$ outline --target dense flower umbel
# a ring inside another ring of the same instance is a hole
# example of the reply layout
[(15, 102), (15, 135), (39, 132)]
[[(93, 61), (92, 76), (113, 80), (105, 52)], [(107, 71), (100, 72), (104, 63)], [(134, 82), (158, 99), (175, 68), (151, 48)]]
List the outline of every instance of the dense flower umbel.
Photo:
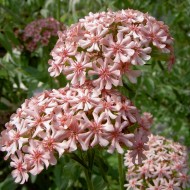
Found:
[(170, 140), (165, 139), (164, 137), (156, 136), (151, 135), (147, 144), (149, 146), (149, 150), (148, 150), (143, 153), (147, 156), (147, 160), (143, 160), (143, 165), (133, 165), (131, 161), (131, 152), (125, 153), (125, 165), (129, 168), (126, 175), (126, 179), (129, 183), (124, 186), (129, 190), (180, 190), (185, 189), (190, 186), (190, 176), (188, 175), (187, 152), (186, 148), (183, 146)]
[(115, 150), (119, 153), (123, 153), (126, 148), (131, 149), (133, 159), (138, 156), (140, 161), (143, 156), (142, 151), (147, 148), (144, 144), (148, 139), (150, 125), (152, 121), (151, 115), (145, 112), (143, 116), (140, 116), (139, 112), (129, 99), (123, 96), (115, 90), (103, 90), (101, 93), (97, 94), (90, 82), (86, 82), (83, 86), (66, 87), (58, 90), (46, 91), (24, 102), (17, 112), (11, 116), (11, 120), (6, 124), (6, 128), (1, 134), (1, 151), (7, 152), (5, 159), (11, 158), (11, 166), (15, 168), (12, 174), (16, 182), (24, 183), (28, 178), (28, 173), (35, 175), (39, 173), (50, 165), (55, 165), (58, 157), (62, 156), (63, 152), (71, 152), (79, 149), (86, 150), (95, 146), (105, 147), (109, 153), (113, 153)]
[(22, 38), (24, 42), (26, 49), (30, 51), (31, 52), (33, 52), (38, 46), (40, 44), (43, 46), (47, 46), (49, 42), (51, 37), (56, 36), (57, 36), (57, 32), (64, 29), (63, 25), (59, 22), (53, 18), (47, 18), (43, 19), (39, 19), (32, 22), (27, 25), (24, 30)]
[(131, 69), (135, 65), (144, 65), (152, 57), (153, 48), (161, 54), (164, 53), (170, 55), (169, 62), (170, 60), (169, 68), (173, 63), (174, 58), (172, 45), (173, 40), (169, 33), (168, 28), (163, 22), (159, 21), (147, 14), (134, 10), (129, 9), (116, 12), (111, 11), (98, 13), (91, 13), (83, 19), (66, 30), (62, 32), (59, 32), (59, 39), (51, 53), (53, 59), (49, 60), (50, 65), (49, 70), (51, 76), (55, 77), (63, 73), (72, 84), (84, 84), (85, 80), (90, 79), (94, 79), (93, 83), (97, 89), (110, 89), (114, 86), (122, 85), (122, 75), (126, 75), (132, 83), (136, 83), (136, 78), (140, 75), (140, 71)]

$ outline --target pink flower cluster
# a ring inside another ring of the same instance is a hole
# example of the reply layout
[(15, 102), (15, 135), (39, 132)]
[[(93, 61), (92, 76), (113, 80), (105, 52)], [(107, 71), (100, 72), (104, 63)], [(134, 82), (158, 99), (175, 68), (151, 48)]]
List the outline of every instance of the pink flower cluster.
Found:
[(125, 160), (124, 164), (129, 168), (126, 175), (126, 180), (129, 182), (124, 186), (129, 190), (182, 190), (190, 187), (190, 175), (188, 175), (187, 151), (185, 147), (179, 144), (160, 136), (155, 136), (151, 135), (147, 144), (149, 146), (149, 150), (145, 151), (144, 153), (147, 157), (147, 159), (143, 161), (143, 165), (132, 165), (130, 156), (131, 152), (126, 153)]
[(51, 53), (53, 59), (49, 60), (49, 71), (51, 76), (55, 77), (63, 73), (67, 79), (71, 81), (71, 84), (78, 84), (82, 85), (85, 81), (89, 79), (93, 80), (93, 84), (98, 90), (105, 89), (110, 89), (114, 86), (122, 86), (122, 76), (126, 75), (131, 82), (135, 83), (137, 78), (140, 74), (140, 70), (133, 70), (132, 67), (138, 65), (142, 66), (149, 60), (150, 60), (153, 49), (161, 54), (164, 53), (170, 55), (170, 61), (169, 68), (174, 60), (172, 43), (173, 45), (173, 40), (169, 33), (168, 28), (163, 22), (159, 21), (147, 14), (134, 10), (129, 9), (116, 12), (111, 11), (98, 13), (91, 13), (83, 19), (66, 30), (62, 32), (59, 32), (59, 39)]
[(40, 44), (44, 46), (47, 46), (52, 36), (57, 36), (57, 32), (64, 29), (64, 26), (59, 22), (53, 18), (46, 18), (44, 19), (39, 19), (30, 23), (25, 27), (22, 38), (24, 42), (25, 46), (28, 51), (33, 52), (38, 46)]
[(143, 158), (143, 150), (147, 148), (144, 145), (148, 139), (150, 125), (152, 121), (152, 116), (146, 112), (142, 117), (139, 112), (129, 99), (126, 98), (118, 92), (114, 90), (103, 90), (101, 94), (97, 94), (90, 81), (81, 86), (67, 87), (58, 90), (46, 91), (24, 102), (17, 112), (11, 116), (11, 120), (6, 124), (6, 128), (1, 134), (1, 151), (7, 152), (5, 159), (11, 158), (11, 165), (14, 169), (12, 174), (16, 182), (23, 183), (28, 180), (28, 173), (35, 175), (39, 173), (50, 165), (55, 165), (58, 157), (62, 156), (63, 152), (72, 152), (78, 149), (86, 150), (95, 146), (106, 147), (109, 153), (116, 151), (123, 154), (125, 148), (131, 149), (134, 159), (138, 156), (139, 160)]
[[(140, 71), (131, 69), (134, 65), (144, 65), (151, 57), (152, 48), (155, 46), (160, 53), (170, 54), (172, 60), (173, 55), (172, 44), (173, 40), (169, 34), (167, 26), (148, 15), (131, 9), (115, 12), (111, 11), (93, 14), (91, 13), (86, 17), (63, 32), (59, 32), (59, 39), (51, 53), (53, 59), (49, 61), (50, 66), (49, 69), (50, 75), (55, 77), (63, 73), (72, 84), (58, 90), (46, 91), (24, 102), (6, 125), (6, 129), (1, 133), (0, 144), (0, 150), (6, 152), (5, 159), (11, 158), (11, 165), (14, 169), (12, 174), (16, 182), (23, 183), (28, 180), (28, 173), (36, 175), (46, 168), (50, 165), (55, 165), (58, 157), (62, 156), (66, 152), (72, 152), (78, 149), (85, 151), (96, 146), (102, 147), (106, 148), (109, 153), (117, 152), (122, 154), (126, 148), (131, 150), (130, 155), (131, 163), (142, 163), (145, 156), (143, 152), (148, 149), (148, 141), (149, 129), (152, 123), (152, 115), (146, 112), (141, 116), (138, 110), (130, 100), (120, 94), (114, 87), (122, 86), (122, 75), (126, 75), (131, 82), (136, 82), (136, 78), (140, 75)], [(44, 39), (48, 40), (51, 33), (55, 34), (58, 24), (54, 27), (49, 27), (49, 21), (42, 20), (25, 29), (26, 40), (32, 38), (32, 44)], [(47, 30), (43, 28), (51, 28), (51, 32)]]

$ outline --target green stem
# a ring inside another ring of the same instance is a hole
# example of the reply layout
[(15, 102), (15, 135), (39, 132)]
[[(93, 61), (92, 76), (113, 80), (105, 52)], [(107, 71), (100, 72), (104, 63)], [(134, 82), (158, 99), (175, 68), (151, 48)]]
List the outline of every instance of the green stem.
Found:
[(123, 159), (122, 154), (119, 154), (118, 152), (118, 166), (119, 176), (120, 190), (123, 190), (124, 188), (124, 180), (123, 165)]
[(56, 0), (58, 1), (57, 7), (58, 5), (57, 16), (57, 20), (60, 21), (60, 14), (61, 8), (61, 4), (60, 0)]
[(92, 175), (92, 170), (94, 158), (94, 151), (90, 150), (88, 150), (86, 156), (84, 157), (82, 152), (80, 149), (79, 154), (81, 155), (78, 155), (75, 153), (70, 154), (70, 157), (81, 165), (84, 170), (86, 181), (88, 189), (89, 190), (94, 190), (94, 189), (91, 177)]
[(91, 172), (90, 174), (89, 170), (84, 169), (86, 179), (88, 190), (94, 190), (91, 178)]

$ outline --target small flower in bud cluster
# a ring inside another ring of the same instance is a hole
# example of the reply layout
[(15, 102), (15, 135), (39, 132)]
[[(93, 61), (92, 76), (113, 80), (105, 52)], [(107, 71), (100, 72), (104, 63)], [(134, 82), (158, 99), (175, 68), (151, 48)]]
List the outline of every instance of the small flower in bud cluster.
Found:
[(170, 55), (168, 68), (171, 68), (174, 59), (173, 52), (173, 39), (170, 35), (167, 27), (163, 22), (159, 21), (147, 14), (145, 14), (139, 11), (129, 9), (116, 12), (111, 11), (98, 13), (91, 13), (83, 19), (80, 19), (78, 23), (73, 25), (65, 31), (59, 33), (59, 38), (51, 54), (53, 58), (49, 62), (49, 71), (51, 76), (55, 77), (63, 73), (66, 77), (73, 85), (80, 84), (80, 85), (84, 84), (85, 80), (91, 79), (98, 90), (100, 90), (104, 88), (108, 90), (114, 87), (122, 85), (122, 75), (126, 75), (131, 82), (135, 83), (137, 78), (142, 73), (138, 70), (133, 70), (133, 66), (137, 65), (141, 66), (145, 64), (151, 59), (153, 48), (160, 54), (166, 54)]
[(126, 175), (126, 179), (128, 183), (125, 186), (127, 190), (132, 190), (136, 189), (137, 190), (184, 190), (190, 186), (190, 175), (188, 175), (188, 156), (187, 152), (186, 147), (160, 136), (156, 136), (150, 135), (147, 145), (150, 149), (143, 152), (146, 155), (147, 159), (142, 161), (142, 165), (133, 165), (131, 161), (131, 151), (125, 154), (125, 159), (124, 163), (128, 170)]
[(134, 161), (137, 156), (139, 160), (144, 157), (143, 150), (148, 149), (144, 144), (148, 141), (149, 130), (152, 120), (152, 116), (146, 112), (143, 116), (140, 116), (138, 109), (133, 105), (131, 101), (115, 90), (103, 90), (101, 94), (97, 94), (91, 82), (87, 82), (82, 86), (66, 87), (58, 90), (46, 91), (30, 99), (25, 101), (15, 114), (12, 115), (10, 121), (6, 125), (6, 129), (1, 134), (0, 147), (1, 151), (7, 152), (5, 159), (11, 158), (11, 165), (14, 169), (12, 174), (16, 182), (23, 183), (28, 180), (28, 173), (35, 175), (39, 174), (42, 170), (50, 165), (55, 165), (58, 158), (62, 156), (66, 152), (72, 152), (78, 149), (85, 151), (95, 146), (105, 147), (109, 153), (117, 152), (122, 154), (126, 148), (130, 149), (134, 152), (131, 156)]
[(53, 18), (44, 18), (46, 19), (42, 19), (36, 20), (28, 24), (25, 28), (23, 32), (22, 38), (24, 42), (25, 46), (28, 51), (33, 52), (38, 46), (40, 44), (43, 46), (47, 46), (49, 43), (51, 37), (53, 37), (57, 36), (57, 32), (60, 30), (64, 30), (65, 28), (62, 24)]

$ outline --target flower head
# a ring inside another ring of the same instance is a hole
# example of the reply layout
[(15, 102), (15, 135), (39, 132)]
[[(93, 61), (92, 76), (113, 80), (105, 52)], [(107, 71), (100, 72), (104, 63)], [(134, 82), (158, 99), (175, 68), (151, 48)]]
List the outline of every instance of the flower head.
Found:
[(39, 43), (43, 46), (47, 46), (48, 45), (51, 38), (57, 36), (57, 32), (64, 29), (63, 25), (53, 18), (47, 18), (43, 19), (39, 19), (32, 22), (28, 24), (25, 28), (23, 32), (22, 40), (24, 41), (25, 46), (28, 51), (32, 52), (38, 47)]
[[(188, 174), (187, 151), (185, 147), (181, 145), (170, 140), (168, 140), (163, 137), (150, 135), (147, 145), (149, 148), (148, 150), (144, 150), (144, 154), (146, 155), (147, 159), (143, 160), (141, 165), (135, 165), (135, 168), (131, 163), (131, 158), (129, 157), (134, 150), (128, 152), (125, 156), (125, 160), (124, 164), (128, 167), (129, 175), (125, 175), (128, 182), (125, 186), (128, 187), (132, 184), (134, 180), (140, 182), (141, 182), (136, 189), (142, 189), (139, 187), (144, 187), (144, 189), (151, 190), (181, 190), (190, 187), (190, 177)], [(146, 114), (145, 113), (147, 119), (147, 112)]]
[[(84, 84), (84, 81), (89, 79), (94, 80), (94, 85), (99, 89), (110, 89), (114, 86), (122, 86), (122, 75), (126, 75), (132, 83), (136, 83), (136, 78), (140, 75), (139, 71), (134, 70), (134, 66), (139, 65), (141, 66), (147, 63), (151, 58), (152, 50), (153, 48), (161, 54), (165, 53), (170, 55), (169, 62), (170, 60), (169, 68), (171, 68), (171, 60), (173, 60), (173, 39), (170, 34), (166, 25), (147, 14), (134, 10), (128, 9), (123, 11), (113, 12), (112, 11), (97, 13), (89, 13), (89, 15), (70, 27), (62, 33), (60, 31), (58, 41), (51, 53), (52, 59), (49, 61), (50, 65), (49, 71), (51, 76), (57, 76), (62, 73), (65, 74), (72, 84)], [(72, 54), (67, 54), (65, 61), (61, 61), (66, 49), (73, 49)], [(82, 55), (83, 59), (79, 62), (78, 55)], [(79, 80), (75, 79), (81, 74), (81, 79)], [(130, 68), (130, 73), (129, 70), (125, 68)]]
[[(59, 90), (46, 91), (24, 102), (18, 110), (16, 114), (13, 114), (10, 120), (6, 125), (6, 129), (1, 134), (1, 139), (0, 143), (1, 151), (7, 152), (6, 159), (11, 158), (11, 166), (16, 168), (13, 173), (16, 182), (24, 183), (28, 178), (28, 173), (35, 175), (39, 174), (42, 170), (50, 165), (55, 165), (58, 158), (62, 156), (66, 152), (72, 152), (78, 149), (81, 149), (85, 151), (92, 147), (99, 146), (107, 149), (110, 154), (116, 151), (122, 154), (125, 148), (136, 149), (136, 138), (141, 140), (142, 148), (146, 142), (148, 132), (146, 130), (142, 130), (142, 124), (149, 130), (149, 123), (144, 116), (141, 117), (138, 110), (135, 106), (132, 106), (132, 102), (115, 90), (105, 90), (101, 93), (97, 94), (92, 83), (90, 81), (78, 87), (68, 86)], [(123, 110), (126, 106), (126, 102), (128, 102), (129, 110)], [(144, 157), (142, 153), (137, 155), (139, 158)], [(137, 154), (132, 154), (134, 160)]]

